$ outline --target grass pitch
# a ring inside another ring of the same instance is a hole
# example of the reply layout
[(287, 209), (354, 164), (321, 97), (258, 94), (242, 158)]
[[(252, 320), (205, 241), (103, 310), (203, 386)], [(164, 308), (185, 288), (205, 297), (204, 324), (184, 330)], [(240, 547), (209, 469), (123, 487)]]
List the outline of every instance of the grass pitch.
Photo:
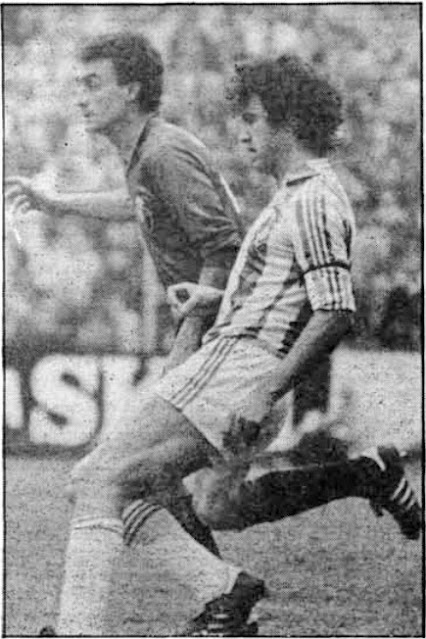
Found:
[[(216, 533), (224, 557), (244, 565), (249, 571), (266, 579), (272, 596), (256, 607), (262, 636), (424, 636), (422, 625), (422, 543), (405, 541), (391, 517), (376, 518), (365, 501), (352, 499), (331, 504), (296, 517), (255, 527), (242, 533)], [(63, 571), (63, 561), (71, 512), (63, 493), (72, 462), (63, 460), (10, 457), (6, 461), (6, 559), (5, 624), (2, 636), (34, 636), (45, 623), (54, 623)], [(111, 620), (117, 636), (162, 636), (175, 634), (187, 616), (197, 612), (191, 592), (175, 582), (168, 573), (159, 573), (148, 557), (143, 559), (128, 551), (119, 567), (111, 607)], [(421, 469), (413, 464), (408, 471), (419, 493), (421, 488)]]

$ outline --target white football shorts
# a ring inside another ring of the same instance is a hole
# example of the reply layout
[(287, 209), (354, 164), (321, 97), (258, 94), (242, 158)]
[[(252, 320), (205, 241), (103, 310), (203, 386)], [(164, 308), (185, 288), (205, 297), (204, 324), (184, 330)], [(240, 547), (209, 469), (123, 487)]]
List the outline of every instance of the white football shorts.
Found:
[(225, 454), (224, 437), (229, 430), (234, 418), (259, 391), (258, 387), (264, 375), (274, 370), (282, 360), (265, 350), (253, 339), (242, 337), (220, 337), (209, 342), (182, 364), (171, 371), (153, 387), (153, 392), (171, 404), (187, 418), (221, 454)]

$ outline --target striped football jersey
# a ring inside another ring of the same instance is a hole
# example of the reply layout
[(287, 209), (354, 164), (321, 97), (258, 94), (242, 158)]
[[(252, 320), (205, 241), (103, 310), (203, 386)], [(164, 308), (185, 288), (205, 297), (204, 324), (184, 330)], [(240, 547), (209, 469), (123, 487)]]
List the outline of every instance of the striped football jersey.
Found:
[(247, 234), (231, 273), (216, 322), (205, 338), (206, 342), (219, 335), (254, 337), (279, 357), (288, 352), (316, 310), (355, 310), (350, 271), (352, 246), (355, 225), (352, 210), (346, 194), (337, 177), (326, 159), (309, 161), (304, 172), (288, 175), (273, 199), (260, 215)]

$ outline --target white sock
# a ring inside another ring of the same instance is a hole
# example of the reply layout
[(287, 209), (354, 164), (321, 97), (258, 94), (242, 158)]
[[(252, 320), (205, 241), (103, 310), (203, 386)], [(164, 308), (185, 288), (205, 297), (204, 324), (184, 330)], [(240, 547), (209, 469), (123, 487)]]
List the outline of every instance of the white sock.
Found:
[(125, 540), (128, 545), (143, 552), (149, 552), (156, 562), (171, 571), (177, 580), (191, 588), (199, 602), (204, 604), (223, 594), (231, 591), (241, 569), (225, 562), (214, 555), (196, 541), (182, 528), (174, 517), (165, 509), (147, 502), (141, 499), (134, 502), (124, 511), (123, 516), (125, 527)]
[(107, 615), (111, 582), (115, 563), (123, 548), (123, 526), (121, 520), (113, 518), (92, 517), (76, 518), (72, 526), (66, 557), (65, 578), (61, 594), (58, 635), (85, 636), (107, 636)]

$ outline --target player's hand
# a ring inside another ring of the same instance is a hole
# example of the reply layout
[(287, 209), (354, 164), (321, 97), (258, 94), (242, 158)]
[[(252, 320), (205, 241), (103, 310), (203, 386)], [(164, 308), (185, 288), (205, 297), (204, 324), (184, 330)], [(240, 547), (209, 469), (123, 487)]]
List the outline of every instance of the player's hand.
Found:
[(169, 287), (167, 291), (167, 298), (171, 308), (173, 316), (176, 320), (180, 320), (192, 314), (197, 315), (204, 316), (216, 314), (222, 299), (223, 291), (214, 287), (188, 282), (183, 282)]
[(5, 208), (9, 217), (13, 219), (25, 213), (32, 208), (32, 204), (30, 199), (24, 192), (13, 189), (8, 189), (6, 186), (5, 193)]
[(262, 423), (263, 421), (270, 413), (274, 404), (272, 389), (266, 377), (265, 379), (261, 381), (254, 392), (250, 394), (250, 396), (238, 412), (239, 417), (248, 421), (252, 421), (258, 423)]
[(240, 459), (243, 459), (249, 456), (259, 437), (261, 429), (261, 420), (258, 421), (250, 420), (239, 414), (235, 414), (228, 429), (223, 436), (223, 446), (225, 451), (229, 452), (234, 456)]
[(6, 226), (12, 233), (18, 246), (22, 247), (23, 243), (23, 237), (25, 237), (25, 226), (33, 208), (31, 201), (22, 189), (15, 187), (17, 186), (9, 187), (6, 183), (5, 188), (5, 214)]
[(229, 429), (224, 436), (224, 446), (235, 455), (243, 456), (254, 447), (258, 447), (261, 441), (268, 437), (272, 427), (276, 420), (276, 416), (274, 412), (274, 402), (273, 397), (267, 382), (264, 382), (252, 393), (243, 406), (238, 409), (234, 415)]
[(42, 210), (48, 206), (52, 196), (48, 191), (34, 185), (33, 180), (32, 179), (19, 176), (15, 176), (5, 179), (5, 191), (6, 203), (10, 206), (18, 207), (24, 197), (29, 200), (31, 208), (40, 209)]
[(198, 318), (192, 319), (188, 321), (183, 322), (175, 339), (174, 343), (163, 368), (163, 374), (167, 374), (171, 370), (186, 361), (193, 353), (197, 351), (201, 344), (201, 331), (196, 329), (202, 325), (203, 320)]

